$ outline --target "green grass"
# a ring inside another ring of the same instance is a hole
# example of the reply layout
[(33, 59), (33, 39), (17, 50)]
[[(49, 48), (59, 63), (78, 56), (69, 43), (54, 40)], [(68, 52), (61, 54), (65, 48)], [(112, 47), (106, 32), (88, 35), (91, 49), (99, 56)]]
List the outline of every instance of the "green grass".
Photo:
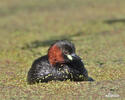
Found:
[[(125, 85), (125, 28), (125, 0), (66, 0), (33, 0), (1, 0), (0, 3), (0, 97), (4, 99), (1, 100), (35, 100), (39, 99), (48, 100), (71, 100), (82, 100), (86, 97), (86, 100), (116, 99), (120, 99), (124, 98), (125, 90), (124, 91)], [(83, 60), (90, 76), (94, 78), (96, 81), (92, 83), (86, 82), (72, 82), (68, 81), (64, 82), (54, 82), (44, 83), (32, 85), (28, 85), (26, 81), (27, 73), (34, 59), (41, 56), (45, 55), (51, 43), (52, 43), (56, 40), (60, 40), (61, 39), (67, 39), (71, 41), (75, 44), (77, 53)], [(113, 94), (118, 94), (121, 96), (117, 98), (108, 98), (104, 97), (110, 92)]]

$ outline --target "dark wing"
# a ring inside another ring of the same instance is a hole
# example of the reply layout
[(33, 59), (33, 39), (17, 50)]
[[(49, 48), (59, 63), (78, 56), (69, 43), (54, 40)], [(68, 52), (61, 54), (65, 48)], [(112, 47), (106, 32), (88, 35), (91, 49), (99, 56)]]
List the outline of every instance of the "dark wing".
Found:
[(51, 73), (52, 69), (48, 61), (48, 57), (46, 56), (42, 56), (44, 57), (41, 57), (34, 61), (28, 73), (27, 80), (29, 84), (32, 84), (38, 82), (36, 83), (41, 82), (45, 82), (49, 80), (47, 79), (51, 77)]

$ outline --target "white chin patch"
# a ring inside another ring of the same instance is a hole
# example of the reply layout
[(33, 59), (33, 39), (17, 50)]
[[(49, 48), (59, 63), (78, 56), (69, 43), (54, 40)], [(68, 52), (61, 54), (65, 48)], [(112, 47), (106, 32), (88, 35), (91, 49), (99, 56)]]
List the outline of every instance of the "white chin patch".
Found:
[(68, 59), (71, 60), (73, 59), (71, 55), (67, 55)]

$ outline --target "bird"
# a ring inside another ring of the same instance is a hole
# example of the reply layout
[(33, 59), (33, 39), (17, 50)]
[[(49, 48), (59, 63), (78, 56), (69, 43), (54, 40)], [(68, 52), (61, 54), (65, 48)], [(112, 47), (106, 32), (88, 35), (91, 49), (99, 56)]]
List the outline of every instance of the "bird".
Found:
[(74, 44), (67, 40), (58, 40), (52, 44), (48, 50), (48, 53), (45, 55), (38, 58), (34, 60), (31, 67), (28, 72), (27, 79), (28, 84), (43, 83), (43, 82), (56, 81), (65, 81), (67, 80), (79, 82), (77, 81), (94, 81), (93, 78), (92, 78), (88, 76), (88, 72), (84, 66), (84, 64), (81, 58), (76, 54), (76, 50)]

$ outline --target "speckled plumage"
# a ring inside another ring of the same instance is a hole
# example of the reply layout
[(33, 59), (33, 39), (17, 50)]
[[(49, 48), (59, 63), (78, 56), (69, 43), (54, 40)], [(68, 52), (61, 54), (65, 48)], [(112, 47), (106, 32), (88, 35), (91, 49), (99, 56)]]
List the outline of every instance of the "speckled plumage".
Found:
[[(51, 45), (51, 46), (48, 51), (48, 54), (39, 58), (34, 61), (28, 73), (27, 80), (29, 84), (32, 84), (42, 82), (48, 82), (53, 80), (66, 81), (64, 80), (79, 81), (93, 81), (93, 79), (89, 77), (88, 78), (88, 73), (84, 66), (84, 65), (80, 57), (76, 56), (74, 56), (74, 59), (72, 61), (67, 58), (66, 53), (71, 54), (75, 54), (75, 49), (74, 45), (70, 42), (65, 40), (60, 40)], [(56, 49), (52, 49), (55, 45), (56, 47)], [(61, 54), (57, 52), (62, 52), (62, 54)], [(57, 51), (57, 47), (59, 48)], [(55, 56), (55, 60), (54, 58)], [(54, 52), (56, 53), (53, 53)]]

